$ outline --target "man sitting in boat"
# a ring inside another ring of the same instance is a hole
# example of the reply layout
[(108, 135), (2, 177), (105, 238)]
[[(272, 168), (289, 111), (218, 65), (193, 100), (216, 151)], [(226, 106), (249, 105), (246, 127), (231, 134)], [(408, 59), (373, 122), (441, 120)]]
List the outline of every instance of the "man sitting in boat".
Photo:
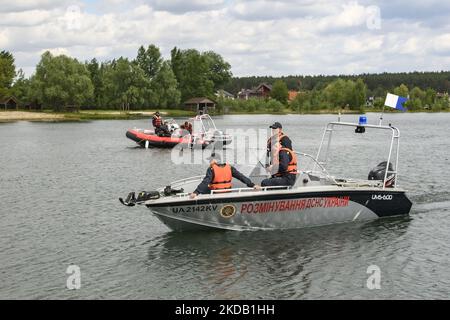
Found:
[(282, 143), (282, 144), (291, 146), (291, 150), (292, 148), (292, 143), (290, 139), (282, 130), (282, 125), (278, 122), (276, 122), (270, 126), (272, 133), (271, 137), (268, 139), (267, 144), (267, 156), (269, 160), (269, 165), (272, 164), (273, 160), (271, 156), (272, 155), (271, 151), (273, 146), (278, 142)]
[(170, 137), (171, 135), (170, 131), (169, 130), (167, 122), (163, 122), (163, 120), (158, 110), (153, 116), (152, 119), (152, 123), (154, 127), (155, 134), (159, 136), (166, 137)]
[(271, 152), (272, 164), (267, 167), (267, 171), (272, 174), (271, 178), (265, 179), (261, 182), (261, 186), (265, 187), (268, 186), (293, 186), (295, 183), (297, 175), (297, 157), (295, 153), (292, 149), (291, 141), (287, 139), (276, 142), (272, 147)]
[(213, 190), (224, 190), (232, 188), (232, 178), (236, 178), (251, 188), (256, 188), (254, 189), (259, 190), (262, 188), (258, 185), (255, 185), (250, 179), (241, 173), (234, 167), (227, 163), (221, 163), (221, 159), (220, 155), (216, 153), (212, 153), (210, 157), (206, 158), (210, 161), (210, 166), (207, 170), (205, 178), (202, 181), (197, 187), (195, 191), (189, 195), (192, 200), (199, 194), (209, 194)]
[(193, 131), (192, 124), (190, 122), (186, 121), (185, 120), (184, 126), (187, 131), (191, 134), (192, 134), (192, 129)]

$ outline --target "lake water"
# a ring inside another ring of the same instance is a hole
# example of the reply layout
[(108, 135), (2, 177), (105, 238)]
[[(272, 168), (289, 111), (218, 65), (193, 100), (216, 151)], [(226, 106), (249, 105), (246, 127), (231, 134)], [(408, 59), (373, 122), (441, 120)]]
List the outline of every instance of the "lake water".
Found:
[[(178, 179), (205, 173), (206, 165), (171, 165), (170, 150), (134, 148), (135, 144), (124, 136), (129, 127), (149, 127), (149, 121), (99, 121), (80, 123), (41, 123), (19, 122), (0, 125), (0, 299), (366, 299), (441, 299), (450, 297), (450, 114), (388, 114), (384, 121), (399, 127), (402, 135), (400, 153), (399, 184), (407, 190), (413, 205), (410, 217), (383, 219), (368, 223), (356, 223), (286, 231), (173, 233), (144, 207), (126, 208), (117, 201), (131, 191), (152, 190)], [(256, 115), (217, 117), (216, 124), (221, 128), (265, 128), (276, 120), (282, 123), (297, 150), (315, 155), (325, 124), (337, 118), (331, 115)], [(366, 135), (353, 134), (337, 142), (331, 169), (347, 175), (364, 175), (387, 155), (387, 146)], [(381, 271), (381, 290), (369, 290), (366, 286), (369, 265), (377, 265)], [(81, 289), (67, 290), (68, 265), (78, 265), (81, 271)], [(378, 114), (368, 114), (369, 122), (377, 123)], [(357, 116), (346, 115), (343, 120), (355, 121)], [(356, 164), (355, 157), (363, 164)]]

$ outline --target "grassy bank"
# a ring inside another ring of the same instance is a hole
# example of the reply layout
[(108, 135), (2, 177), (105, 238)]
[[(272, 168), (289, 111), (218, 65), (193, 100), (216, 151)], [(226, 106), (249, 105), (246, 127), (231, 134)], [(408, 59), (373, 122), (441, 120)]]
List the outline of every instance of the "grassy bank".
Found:
[[(92, 110), (88, 111), (84, 110), (77, 113), (59, 113), (51, 111), (34, 112), (26, 111), (4, 111), (0, 110), (0, 122), (29, 121), (55, 122), (70, 121), (112, 120), (125, 120), (150, 119), (156, 110), (135, 111), (125, 112), (111, 110)], [(303, 110), (297, 111), (289, 109), (283, 109), (282, 111), (274, 112), (263, 110), (259, 110), (251, 112), (245, 111), (231, 111), (226, 114), (233, 115), (244, 115), (271, 114), (275, 115), (298, 114), (337, 114), (338, 110), (331, 109), (311, 110)], [(183, 110), (171, 110), (159, 110), (164, 118), (180, 117), (185, 118), (195, 116), (194, 112)], [(427, 112), (425, 113), (444, 112), (449, 112), (450, 110), (419, 110), (415, 111), (407, 111), (410, 113)], [(360, 114), (363, 112), (356, 110), (340, 110), (341, 114)], [(381, 113), (383, 109), (371, 108), (367, 108), (364, 112), (372, 112)], [(390, 108), (385, 108), (384, 113), (398, 113), (398, 111)], [(221, 116), (221, 113), (216, 114)]]
[[(235, 115), (247, 115), (262, 114), (260, 115), (269, 114), (277, 115), (298, 114), (336, 114), (339, 112), (338, 111), (330, 109), (315, 110), (303, 111), (297, 111), (290, 109), (285, 109), (285, 110), (277, 112), (260, 110), (252, 112), (242, 111), (243, 112), (235, 111), (231, 111), (226, 114)], [(345, 110), (340, 112), (343, 114), (357, 114), (361, 113), (359, 111), (351, 110)]]

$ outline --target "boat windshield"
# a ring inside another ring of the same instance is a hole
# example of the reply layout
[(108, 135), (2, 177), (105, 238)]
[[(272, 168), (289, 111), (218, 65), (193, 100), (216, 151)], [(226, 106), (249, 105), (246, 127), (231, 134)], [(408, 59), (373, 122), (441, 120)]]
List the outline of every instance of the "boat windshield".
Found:
[(198, 116), (193, 119), (194, 125), (194, 132), (199, 133), (205, 133), (209, 132), (214, 131), (217, 129), (214, 122), (210, 116), (208, 115), (204, 115), (202, 116)]
[(210, 116), (204, 116), (203, 118), (202, 116), (202, 121), (205, 132), (212, 131), (216, 130), (216, 127), (214, 122)]

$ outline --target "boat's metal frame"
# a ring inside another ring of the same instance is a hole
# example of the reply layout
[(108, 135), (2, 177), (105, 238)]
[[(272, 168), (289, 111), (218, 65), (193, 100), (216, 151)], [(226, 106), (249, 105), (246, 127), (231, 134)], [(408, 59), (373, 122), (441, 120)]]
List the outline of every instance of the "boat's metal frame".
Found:
[[(201, 137), (201, 138), (205, 137), (208, 139), (213, 139), (215, 143), (229, 144), (231, 141), (231, 137), (218, 130), (214, 121), (209, 114), (204, 114), (202, 115), (198, 115), (195, 117), (189, 119), (194, 122), (193, 128), (194, 132), (192, 133), (193, 137)], [(196, 131), (197, 127), (201, 127), (200, 131)], [(195, 123), (200, 123), (200, 126), (196, 126)], [(220, 132), (220, 136), (216, 135), (217, 132)], [(208, 126), (205, 125), (205, 122), (207, 122)]]
[[(305, 157), (313, 161), (314, 165), (312, 170), (298, 171), (298, 174), (308, 174), (317, 176), (324, 175), (331, 185), (354, 187), (369, 187), (386, 189), (386, 183), (389, 174), (395, 174), (394, 184), (393, 189), (397, 188), (398, 178), (399, 139), (400, 137), (400, 132), (398, 128), (391, 126), (374, 125), (343, 122), (337, 121), (328, 123), (323, 133), (320, 145), (317, 153), (315, 157), (309, 154), (298, 152), (294, 152), (299, 156)], [(330, 174), (325, 167), (327, 163), (327, 157), (329, 153), (332, 137), (333, 130), (335, 126), (354, 127), (362, 127), (386, 130), (390, 130), (392, 134), (387, 162), (390, 163), (391, 158), (394, 145), (396, 142), (395, 157), (395, 169), (391, 171), (386, 166), (386, 172), (383, 181), (375, 180), (353, 179), (338, 179)], [(175, 181), (171, 183), (171, 187), (178, 188), (187, 183), (192, 182), (200, 182), (204, 176), (196, 176)], [(226, 193), (239, 193), (249, 191), (254, 191), (254, 188), (237, 188), (227, 189)], [(271, 186), (267, 187), (262, 187), (260, 191), (272, 191), (280, 189), (291, 189), (294, 187), (278, 186)], [(319, 161), (327, 133), (329, 135), (325, 152), (325, 157), (324, 161)], [(226, 191), (217, 190), (212, 190), (210, 194), (223, 194)], [(176, 197), (187, 197), (190, 193), (179, 193)], [(195, 118), (207, 118), (212, 119), (206, 114)], [(320, 171), (316, 171), (316, 167), (320, 167)]]
[(217, 130), (217, 128), (214, 121), (213, 120), (210, 116), (209, 114), (205, 114), (201, 115), (197, 115), (196, 117), (190, 119), (193, 121), (199, 121), (202, 125), (203, 130), (205, 133), (209, 131), (210, 128), (207, 129), (205, 125), (204, 126), (204, 122), (205, 118), (210, 124), (211, 122), (214, 129), (215, 130)]
[[(315, 162), (323, 167), (326, 166), (332, 138), (333, 131), (335, 126), (353, 127), (357, 128), (358, 127), (370, 128), (384, 130), (390, 130), (392, 134), (387, 162), (388, 165), (391, 160), (394, 144), (396, 144), (395, 154), (395, 165), (393, 171), (389, 171), (389, 166), (387, 165), (384, 178), (383, 185), (383, 189), (385, 189), (387, 180), (389, 174), (395, 174), (394, 187), (397, 187), (398, 179), (398, 165), (400, 142), (400, 131), (398, 128), (391, 126), (374, 125), (343, 122), (337, 121), (339, 122), (330, 122), (326, 127), (323, 133), (322, 138), (315, 160)], [(323, 147), (327, 135), (328, 133), (328, 140), (323, 161), (319, 161)]]

